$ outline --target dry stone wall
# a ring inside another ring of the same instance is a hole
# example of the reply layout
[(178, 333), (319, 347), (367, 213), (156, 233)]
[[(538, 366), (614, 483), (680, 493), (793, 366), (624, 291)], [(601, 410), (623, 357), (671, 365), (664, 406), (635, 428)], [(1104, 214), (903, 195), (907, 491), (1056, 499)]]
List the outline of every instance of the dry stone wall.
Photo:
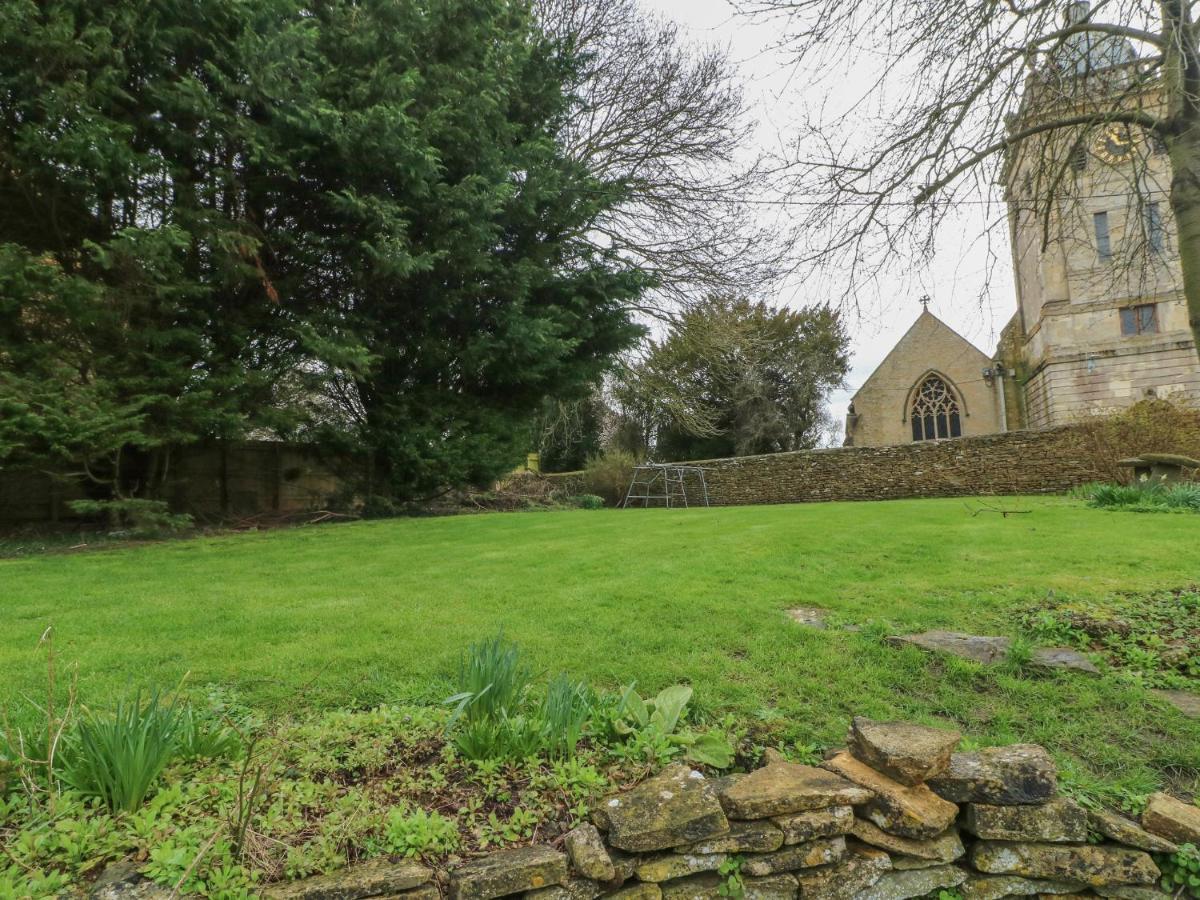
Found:
[(1059, 793), (1054, 762), (1044, 749), (1033, 744), (955, 753), (961, 735), (952, 731), (856, 718), (844, 749), (831, 755), (821, 766), (800, 765), (770, 752), (763, 766), (749, 773), (713, 779), (683, 764), (674, 764), (630, 790), (604, 800), (594, 814), (553, 846), (510, 847), (438, 872), (410, 861), (366, 863), (339, 876), (324, 876), (266, 890), (265, 896), (298, 900), (386, 897), (414, 900), (482, 900), (520, 896), (530, 900), (714, 900), (730, 896), (764, 900), (903, 900), (953, 891), (965, 900), (1057, 895), (1128, 898), (1166, 896), (1156, 887), (1162, 875), (1151, 853), (1173, 853), (1181, 842), (1200, 842), (1200, 809), (1162, 794), (1153, 795), (1140, 823), (1108, 812), (1091, 811)]
[[(710, 504), (730, 505), (991, 495), (1060, 493), (1100, 477), (1075, 428), (1067, 427), (872, 448), (855, 447), (793, 452), (690, 462), (705, 469)], [(547, 476), (559, 480), (565, 489), (576, 493), (587, 488), (578, 473)], [(690, 501), (700, 495), (699, 484), (691, 479), (686, 486)]]

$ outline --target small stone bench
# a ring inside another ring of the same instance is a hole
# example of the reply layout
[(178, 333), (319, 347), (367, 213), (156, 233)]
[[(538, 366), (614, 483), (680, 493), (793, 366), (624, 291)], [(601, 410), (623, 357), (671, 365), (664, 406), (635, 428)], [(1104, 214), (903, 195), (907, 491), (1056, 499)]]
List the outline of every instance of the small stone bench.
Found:
[(1145, 453), (1135, 457), (1120, 460), (1117, 465), (1122, 468), (1133, 468), (1135, 480), (1139, 482), (1166, 483), (1176, 483), (1185, 480), (1185, 471), (1200, 470), (1200, 460), (1177, 454)]

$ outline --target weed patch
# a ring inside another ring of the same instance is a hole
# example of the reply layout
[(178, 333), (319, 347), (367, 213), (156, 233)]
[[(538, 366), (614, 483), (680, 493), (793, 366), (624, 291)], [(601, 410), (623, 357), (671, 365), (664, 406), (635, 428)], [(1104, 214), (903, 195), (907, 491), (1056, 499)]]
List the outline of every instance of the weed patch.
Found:
[(1200, 689), (1200, 586), (1192, 585), (1184, 588), (1147, 593), (1122, 593), (1099, 599), (1049, 597), (1018, 615), (1018, 624), (1034, 641), (1045, 644), (1063, 644), (1100, 654), (1115, 671), (1150, 686)]

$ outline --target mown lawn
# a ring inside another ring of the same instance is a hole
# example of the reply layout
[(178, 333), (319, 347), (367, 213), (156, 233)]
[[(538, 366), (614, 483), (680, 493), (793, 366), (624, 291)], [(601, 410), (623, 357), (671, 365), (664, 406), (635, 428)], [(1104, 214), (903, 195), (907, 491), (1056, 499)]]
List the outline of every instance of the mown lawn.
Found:
[[(731, 712), (778, 736), (829, 747), (841, 738), (850, 714), (952, 723), (983, 743), (1029, 740), (1053, 749), (1070, 781), (1140, 793), (1166, 782), (1191, 792), (1200, 769), (1200, 727), (1124, 678), (1038, 675), (1003, 667), (984, 668), (883, 645), (884, 630), (939, 628), (1014, 635), (1016, 611), (1047, 596), (1083, 597), (1181, 586), (1200, 581), (1200, 516), (1110, 513), (1062, 499), (1021, 499), (987, 502), (1031, 512), (1006, 518), (959, 500), (681, 510), (553, 512), (384, 521), (184, 541), (99, 552), (0, 561), (0, 700), (18, 720), (44, 690), (45, 656), (38, 637), (53, 624), (60, 667), (77, 663), (80, 698), (100, 706), (134, 686), (186, 684), (195, 694), (217, 684), (267, 712), (445, 697), (463, 646), (503, 628), (546, 673), (564, 670), (608, 688), (635, 680), (645, 691), (688, 680), (708, 713)], [(801, 604), (828, 607), (836, 622), (866, 626), (861, 631), (811, 631), (788, 620), (783, 610)]]

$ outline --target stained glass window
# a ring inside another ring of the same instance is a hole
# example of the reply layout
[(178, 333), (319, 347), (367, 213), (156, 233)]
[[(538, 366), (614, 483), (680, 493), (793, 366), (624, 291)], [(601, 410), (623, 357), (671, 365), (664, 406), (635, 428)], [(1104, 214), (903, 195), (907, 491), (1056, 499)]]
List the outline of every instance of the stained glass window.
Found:
[(929, 375), (921, 384), (916, 393), (911, 412), (911, 420), (913, 440), (919, 441), (962, 436), (960, 409), (955, 395), (943, 379), (936, 375)]

